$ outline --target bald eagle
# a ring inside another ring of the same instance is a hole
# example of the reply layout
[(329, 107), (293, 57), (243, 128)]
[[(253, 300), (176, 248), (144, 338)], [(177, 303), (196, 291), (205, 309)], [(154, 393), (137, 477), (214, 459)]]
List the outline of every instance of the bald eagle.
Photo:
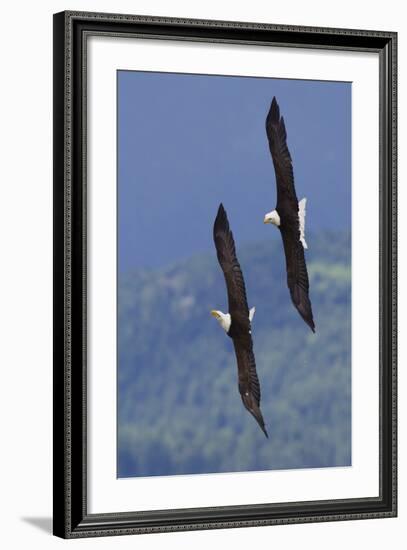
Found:
[(296, 194), (291, 156), (287, 146), (287, 136), (283, 116), (280, 117), (280, 109), (274, 96), (266, 121), (266, 131), (275, 171), (277, 191), (277, 204), (275, 210), (266, 214), (264, 218), (264, 223), (270, 223), (275, 225), (279, 228), (282, 238), (286, 260), (287, 282), (292, 301), (301, 316), (314, 333), (315, 330), (311, 303), (309, 297), (309, 282), (304, 252), (307, 247), (304, 231), (306, 199), (298, 200)]
[(238, 376), (238, 386), (244, 406), (255, 418), (263, 432), (268, 437), (260, 407), (260, 386), (257, 374), (251, 334), (251, 323), (255, 310), (254, 306), (249, 312), (243, 275), (236, 256), (234, 238), (229, 226), (226, 212), (222, 204), (220, 204), (213, 228), (213, 234), (218, 260), (223, 272), (227, 289), (229, 313), (224, 313), (219, 310), (212, 310), (211, 314), (216, 318), (229, 337), (232, 339), (237, 360)]

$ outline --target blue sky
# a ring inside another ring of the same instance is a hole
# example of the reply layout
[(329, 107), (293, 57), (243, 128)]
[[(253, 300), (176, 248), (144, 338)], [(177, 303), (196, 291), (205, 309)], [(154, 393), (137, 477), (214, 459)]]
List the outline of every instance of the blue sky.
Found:
[(351, 83), (142, 72), (118, 71), (118, 225), (119, 273), (134, 269), (160, 267), (200, 252), (213, 251), (212, 226), (220, 201), (224, 203), (238, 246), (256, 240), (279, 237), (274, 228), (263, 225), (264, 213), (274, 208), (276, 197), (274, 173), (265, 131), (265, 119), (274, 94), (285, 119), (298, 197), (308, 197), (306, 231), (315, 232), (321, 229), (350, 229), (351, 218)]

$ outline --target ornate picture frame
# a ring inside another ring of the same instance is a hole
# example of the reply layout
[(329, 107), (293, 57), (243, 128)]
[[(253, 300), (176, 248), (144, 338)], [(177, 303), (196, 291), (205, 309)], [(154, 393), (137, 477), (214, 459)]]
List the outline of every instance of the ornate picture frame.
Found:
[[(297, 523), (392, 517), (397, 515), (397, 332), (397, 229), (396, 224), (397, 138), (397, 36), (395, 32), (272, 25), (226, 21), (197, 20), (66, 11), (54, 16), (54, 535), (67, 538), (256, 526)], [(88, 226), (92, 195), (88, 190), (88, 46), (89, 38), (100, 35), (115, 40), (125, 39), (175, 41), (181, 45), (189, 43), (226, 44), (242, 47), (285, 48), (295, 51), (366, 53), (377, 56), (379, 80), (379, 129), (378, 158), (373, 161), (379, 164), (379, 226), (378, 245), (379, 293), (371, 297), (378, 302), (379, 315), (378, 322), (379, 344), (377, 350), (379, 379), (378, 444), (378, 495), (310, 500), (254, 503), (246, 502), (230, 505), (155, 509), (91, 511), (89, 507), (89, 486), (91, 473), (88, 460), (90, 427), (88, 421), (90, 380), (88, 370), (89, 339), (88, 334), (88, 301), (90, 280), (88, 276), (89, 233)]]

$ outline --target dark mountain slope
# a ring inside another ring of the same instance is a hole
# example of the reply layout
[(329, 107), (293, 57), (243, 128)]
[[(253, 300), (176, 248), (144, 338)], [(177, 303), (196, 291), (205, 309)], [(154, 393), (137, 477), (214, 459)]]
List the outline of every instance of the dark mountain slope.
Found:
[(249, 307), (256, 306), (253, 328), (254, 349), (262, 393), (262, 410), (270, 437), (267, 441), (251, 417), (246, 414), (238, 394), (236, 364), (231, 342), (210, 314), (211, 308), (226, 311), (227, 301), (223, 278), (214, 254), (196, 257), (157, 271), (132, 273), (121, 278), (119, 286), (119, 309), (118, 432), (119, 437), (118, 476), (136, 476), (349, 465), (351, 453), (351, 382), (350, 235), (332, 233), (308, 237), (310, 249), (307, 254), (311, 296), (317, 332), (314, 336), (307, 328), (292, 305), (285, 280), (285, 267), (281, 244), (276, 238), (238, 248), (239, 259), (245, 276)]

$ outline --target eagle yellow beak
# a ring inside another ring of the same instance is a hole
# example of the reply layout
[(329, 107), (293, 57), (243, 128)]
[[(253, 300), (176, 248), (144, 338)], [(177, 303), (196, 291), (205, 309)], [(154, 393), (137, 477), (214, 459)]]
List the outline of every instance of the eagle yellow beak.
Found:
[(267, 215), (264, 218), (263, 223), (266, 224), (272, 223), (271, 222), (271, 218), (268, 218)]
[(219, 315), (217, 311), (215, 310), (211, 310), (211, 315), (217, 319), (219, 318)]

